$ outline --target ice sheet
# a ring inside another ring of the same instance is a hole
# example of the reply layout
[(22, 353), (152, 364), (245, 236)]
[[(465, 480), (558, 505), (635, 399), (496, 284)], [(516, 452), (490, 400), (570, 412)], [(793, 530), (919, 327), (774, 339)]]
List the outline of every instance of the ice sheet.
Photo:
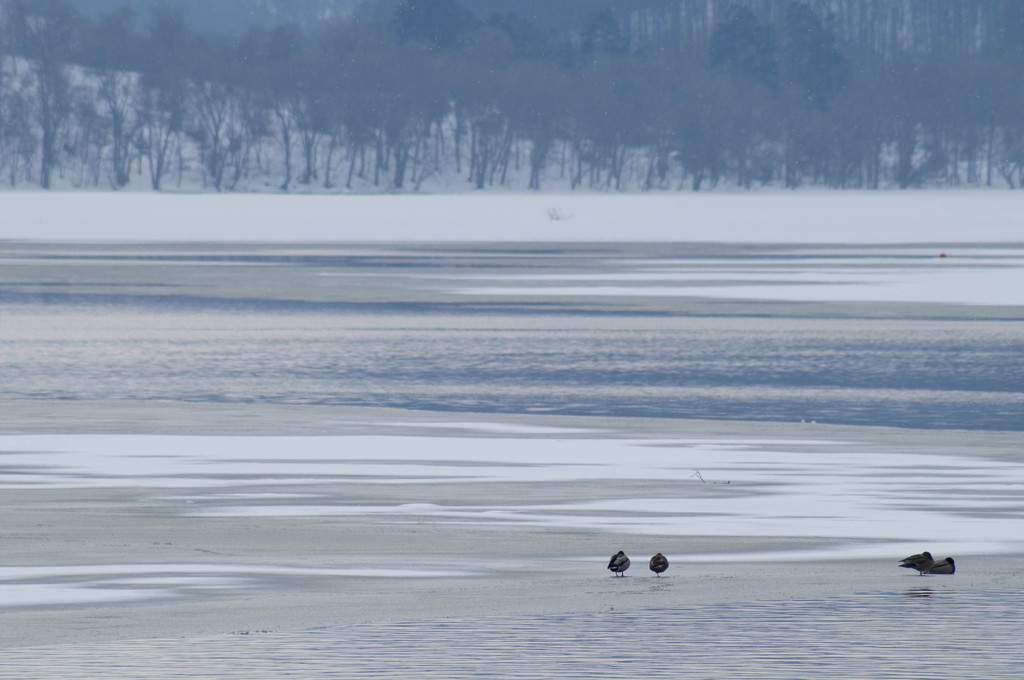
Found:
[[(425, 436), (237, 437), (112, 435), (5, 436), (0, 439), (4, 465), (0, 488), (193, 488), (172, 498), (180, 499), (183, 517), (362, 517), (384, 522), (426, 522), (532, 526), (638, 535), (824, 537), (855, 545), (874, 540), (898, 545), (910, 540), (933, 541), (960, 555), (978, 544), (995, 553), (1021, 550), (1024, 536), (1024, 464), (963, 456), (899, 452), (858, 452), (856, 443), (825, 440), (639, 439), (576, 435), (574, 439), (535, 435), (445, 436), (433, 432)], [(273, 493), (273, 487), (300, 484), (541, 484), (556, 489), (598, 484), (611, 489), (634, 482), (651, 491), (642, 498), (630, 493), (564, 502), (527, 502), (512, 505), (488, 502), (486, 491), (467, 495), (460, 505), (426, 502), (372, 504), (347, 502), (343, 496), (320, 494), (306, 502)], [(257, 482), (265, 488), (259, 495), (231, 491)]]
[[(1024, 305), (1024, 257), (1006, 257), (988, 260), (969, 257), (955, 261), (937, 258), (922, 260), (881, 260), (867, 254), (862, 260), (848, 259), (842, 264), (777, 257), (764, 260), (715, 264), (694, 261), (675, 267), (660, 266), (655, 270), (601, 274), (559, 274), (536, 277), (507, 277), (503, 280), (522, 282), (519, 286), (485, 286), (454, 289), (458, 293), (479, 297), (530, 296), (560, 297), (687, 296), (739, 299), (803, 301), (872, 301), (940, 303), (991, 305)], [(540, 282), (560, 283), (564, 285), (536, 285)]]
[(352, 578), (431, 578), (471, 575), (467, 571), (388, 568), (301, 568), (266, 565), (180, 564), (153, 564), (36, 565), (29, 567), (0, 567), (0, 608), (70, 605), (122, 602), (194, 594), (204, 590), (241, 588), (259, 579), (328, 576)]

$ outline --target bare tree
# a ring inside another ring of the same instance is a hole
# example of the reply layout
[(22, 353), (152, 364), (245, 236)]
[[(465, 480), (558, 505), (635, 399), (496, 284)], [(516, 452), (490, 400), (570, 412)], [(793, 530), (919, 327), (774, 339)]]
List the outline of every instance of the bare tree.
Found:
[(121, 188), (128, 184), (130, 177), (130, 168), (143, 128), (143, 121), (138, 115), (139, 111), (138, 100), (140, 94), (136, 74), (110, 70), (101, 74), (98, 88), (99, 102), (103, 108), (101, 115), (105, 115), (110, 129), (112, 181), (114, 188)]
[(71, 115), (71, 86), (67, 71), (67, 65), (73, 49), (77, 16), (72, 7), (63, 0), (13, 0), (7, 6), (5, 26), (9, 34), (9, 44), (19, 53), (31, 58), (30, 74), (31, 102), (34, 107), (33, 116), (40, 132), (39, 185), (50, 189), (54, 170), (59, 162), (60, 147), (59, 140)]
[(33, 120), (33, 106), (28, 96), (30, 88), (24, 83), (29, 76), (16, 68), (14, 60), (2, 59), (0, 63), (0, 167), (5, 166), (6, 181), (13, 187), (20, 181), (34, 181), (35, 177), (32, 169), (35, 164), (39, 141), (35, 131)]
[(141, 126), (137, 144), (146, 161), (152, 188), (159, 191), (174, 158), (180, 157), (181, 137), (186, 120), (187, 70), (190, 66), (189, 56), (194, 52), (190, 49), (192, 41), (180, 12), (173, 12), (165, 8), (157, 11), (151, 20), (146, 41), (148, 49), (142, 53), (140, 92), (135, 101), (136, 110), (135, 115)]

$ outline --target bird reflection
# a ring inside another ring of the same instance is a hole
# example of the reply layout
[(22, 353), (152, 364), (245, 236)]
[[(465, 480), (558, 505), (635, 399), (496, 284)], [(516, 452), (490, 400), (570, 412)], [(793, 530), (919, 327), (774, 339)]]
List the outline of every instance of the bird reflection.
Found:
[(923, 598), (928, 598), (933, 596), (934, 592), (931, 588), (923, 587), (918, 588), (911, 588), (907, 590), (905, 594), (910, 597)]

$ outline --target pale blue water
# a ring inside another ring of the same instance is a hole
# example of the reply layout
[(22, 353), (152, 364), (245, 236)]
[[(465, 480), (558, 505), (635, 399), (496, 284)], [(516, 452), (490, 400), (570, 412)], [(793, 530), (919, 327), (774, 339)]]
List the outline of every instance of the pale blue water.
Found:
[[(817, 249), (667, 244), (559, 246), (555, 245), (261, 246), (41, 246), (5, 244), (7, 255), (21, 258), (0, 273), (0, 313), (6, 318), (1, 338), (5, 364), (0, 396), (44, 400), (120, 399), (242, 403), (334, 404), (456, 411), (821, 422), (921, 428), (1024, 430), (1024, 307), (887, 302), (753, 301), (647, 296), (585, 297), (531, 297), (532, 277), (585, 275), (583, 286), (631, 286), (615, 276), (658, 270), (666, 260), (692, 267), (727, 259), (737, 272), (817, 272), (831, 261)], [(855, 258), (861, 270), (887, 272), (899, 254), (858, 249)], [(490, 277), (519, 292), (491, 297), (464, 294)], [(969, 269), (1004, 266), (976, 257)], [(831, 258), (843, 262), (854, 256), (837, 247)]]
[(740, 678), (794, 680), (825, 677), (875, 679), (932, 678), (1016, 679), (1024, 676), (1020, 631), (1024, 629), (1024, 596), (1018, 591), (963, 592), (949, 586), (919, 586), (905, 590), (813, 601), (738, 603), (686, 608), (546, 616), (488, 617), (374, 624), (287, 633), (242, 631), (234, 635), (182, 640), (143, 640), (101, 644), (56, 646), (42, 650), (27, 648), (0, 653), (0, 678), (77, 679), (204, 678), (226, 680), (257, 678), (444, 678), (453, 680), (487, 678)]

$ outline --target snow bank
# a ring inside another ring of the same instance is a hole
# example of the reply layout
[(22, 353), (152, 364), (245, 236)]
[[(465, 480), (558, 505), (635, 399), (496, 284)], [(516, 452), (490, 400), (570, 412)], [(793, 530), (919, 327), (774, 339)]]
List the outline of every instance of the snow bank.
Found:
[(1024, 191), (966, 191), (874, 192), (800, 192), (689, 194), (520, 194), (372, 195), (191, 194), (76, 192), (0, 192), (0, 238), (85, 241), (238, 241), (261, 242), (305, 241), (324, 242), (393, 241), (670, 241), (800, 243), (991, 243), (1024, 242)]

